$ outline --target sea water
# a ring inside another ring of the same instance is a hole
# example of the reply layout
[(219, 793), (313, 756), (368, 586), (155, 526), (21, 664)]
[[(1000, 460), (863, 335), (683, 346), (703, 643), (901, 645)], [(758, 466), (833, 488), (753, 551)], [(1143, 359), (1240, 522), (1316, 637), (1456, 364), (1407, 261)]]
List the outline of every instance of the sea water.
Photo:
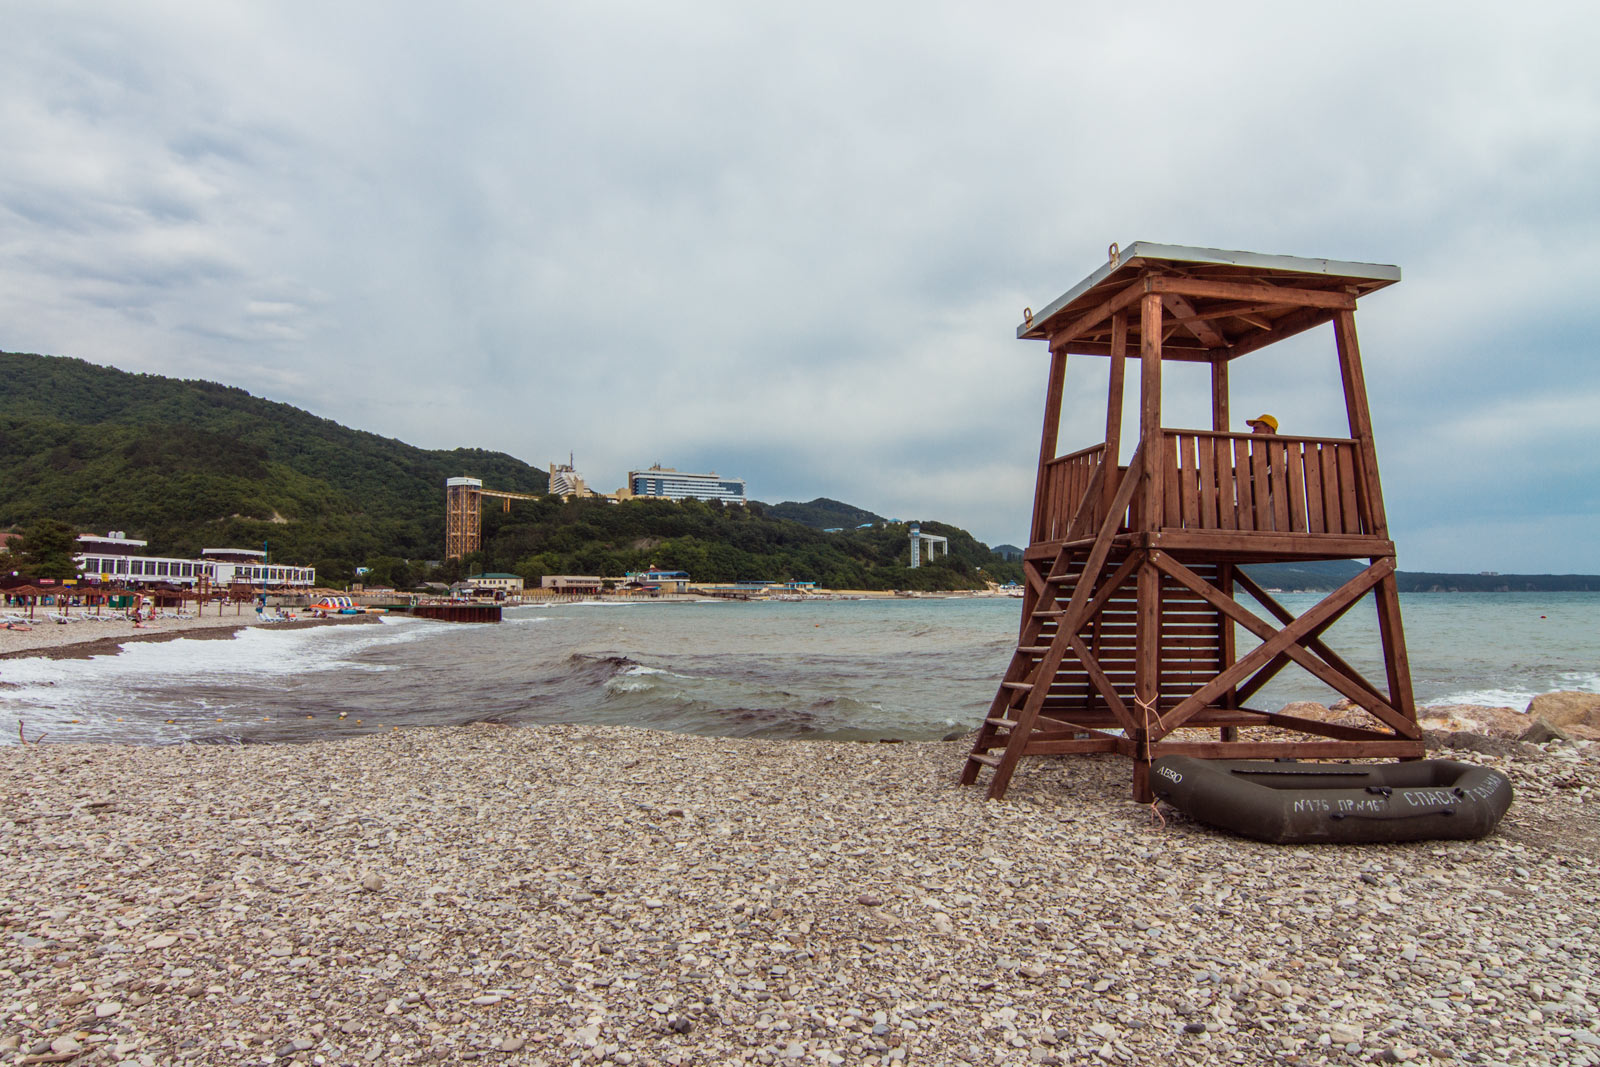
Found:
[[(17, 741), (19, 724), (29, 739), (137, 743), (297, 741), (444, 724), (595, 722), (718, 735), (854, 740), (935, 739), (981, 722), (1016, 643), (1022, 602), (1004, 597), (800, 602), (645, 602), (511, 607), (499, 626), (455, 624), (388, 616), (380, 623), (287, 630), (249, 628), (229, 640), (182, 639), (128, 645), (118, 654), (76, 660), (35, 658), (0, 661), (0, 743)], [(1557, 689), (1600, 691), (1600, 593), (1402, 595), (1402, 610), (1416, 698), (1420, 704), (1483, 703), (1521, 708), (1537, 693)], [(1378, 686), (1385, 684), (1376, 621), (1369, 599), (1325, 634), (1327, 644)], [(1330, 701), (1338, 695), (1293, 665), (1251, 701), (1269, 710), (1299, 699)], [(1298, 614), (1318, 602), (1320, 594), (1283, 594), (1279, 600)], [(1241, 634), (1240, 655), (1254, 643)]]

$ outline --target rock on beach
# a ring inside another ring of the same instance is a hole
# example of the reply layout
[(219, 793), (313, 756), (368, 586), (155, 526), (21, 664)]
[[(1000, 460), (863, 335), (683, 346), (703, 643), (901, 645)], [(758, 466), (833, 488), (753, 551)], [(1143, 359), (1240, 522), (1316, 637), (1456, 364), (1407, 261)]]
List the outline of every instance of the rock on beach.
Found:
[(701, 738), (619, 727), (477, 725), (299, 745), (148, 748), (43, 744), (0, 749), (0, 1064), (78, 1050), (84, 1063), (569, 1064), (1456, 1063), (1600, 1063), (1600, 951), (1594, 885), (1600, 858), (1600, 775), (1590, 747), (1556, 743), (1473, 757), (1508, 773), (1519, 794), (1497, 834), (1483, 841), (1306, 849), (1222, 837), (1175, 814), (1128, 802), (1128, 764), (1110, 756), (1025, 760), (1002, 804), (955, 784), (962, 743), (884, 745)]

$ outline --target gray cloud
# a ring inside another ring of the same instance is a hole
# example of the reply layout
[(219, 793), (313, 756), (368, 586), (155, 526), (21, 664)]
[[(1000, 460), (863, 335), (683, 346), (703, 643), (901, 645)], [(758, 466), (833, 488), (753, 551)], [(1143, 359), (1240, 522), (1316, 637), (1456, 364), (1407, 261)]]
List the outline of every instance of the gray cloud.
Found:
[[(1553, 531), (1594, 521), (1596, 367), (1580, 329), (1599, 268), (1594, 195), (1600, 102), (1587, 51), (1597, 17), (1581, 5), (1519, 9), (1353, 4), (1339, 17), (1229, 4), (1088, 11), (1050, 4), (811, 5), (774, 9), (708, 1), (688, 9), (632, 4), (425, 7), (417, 4), (35, 5), (9, 16), (15, 47), (1, 71), (0, 347), (74, 355), (135, 370), (221, 380), (425, 446), (486, 445), (540, 463), (573, 449), (592, 483), (609, 487), (651, 460), (744, 475), (761, 499), (837, 497), (886, 513), (953, 520), (992, 542), (1023, 539), (1037, 453), (1045, 353), (1010, 336), (1024, 304), (1039, 307), (1098, 265), (1108, 242), (1142, 239), (1401, 263), (1407, 281), (1366, 301), (1360, 321), (1391, 513), (1407, 567), (1595, 570)], [(1312, 336), (1240, 362), (1235, 407), (1271, 409), (1304, 432), (1340, 432), (1342, 416), (1328, 338)], [(1098, 438), (1103, 370), (1076, 360), (1063, 448)], [(1169, 421), (1204, 421), (1204, 405), (1175, 371)]]

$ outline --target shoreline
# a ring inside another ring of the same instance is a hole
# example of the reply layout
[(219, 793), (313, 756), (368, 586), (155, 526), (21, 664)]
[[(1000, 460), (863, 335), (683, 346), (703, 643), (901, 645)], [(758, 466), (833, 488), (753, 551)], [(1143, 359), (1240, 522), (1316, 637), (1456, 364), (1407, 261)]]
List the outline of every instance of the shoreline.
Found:
[[(325, 619), (299, 618), (292, 620), (258, 620), (252, 616), (225, 616), (159, 620), (156, 626), (134, 630), (125, 619), (108, 618), (97, 621), (76, 621), (63, 625), (48, 621), (38, 622), (30, 631), (0, 630), (0, 661), (25, 658), (61, 659), (85, 659), (102, 655), (117, 655), (125, 645), (136, 643), (155, 643), (179, 639), (218, 640), (231, 638), (241, 630), (259, 627), (278, 630), (292, 630), (332, 624), (341, 625), (378, 620), (378, 616), (331, 616)], [(107, 633), (112, 627), (124, 632)]]
[(956, 784), (963, 742), (880, 745), (710, 738), (623, 727), (478, 725), (292, 745), (139, 747), (65, 743), (0, 749), (0, 935), (7, 947), (0, 1014), (0, 1062), (83, 1051), (85, 1062), (505, 1063), (722, 1064), (1298, 1062), (1594, 1062), (1600, 915), (1591, 888), (1600, 868), (1600, 765), (1573, 746), (1524, 747), (1472, 759), (1506, 771), (1518, 794), (1499, 830), (1484, 841), (1290, 848), (1232, 838), (1127, 799), (1127, 762), (1104, 756), (1024, 760), (1003, 803)]

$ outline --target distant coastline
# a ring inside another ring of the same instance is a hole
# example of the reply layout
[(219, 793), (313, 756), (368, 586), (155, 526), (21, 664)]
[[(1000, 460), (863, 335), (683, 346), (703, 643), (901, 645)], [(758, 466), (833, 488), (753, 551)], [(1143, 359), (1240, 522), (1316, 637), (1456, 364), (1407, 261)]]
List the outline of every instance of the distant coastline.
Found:
[[(1401, 570), (1395, 573), (1401, 593), (1438, 592), (1600, 592), (1600, 574), (1514, 574), (1493, 572), (1461, 573), (1414, 571)], [(1359, 561), (1341, 560), (1290, 564), (1268, 564), (1254, 565), (1247, 568), (1254, 578), (1268, 587), (1286, 590), (1321, 591), (1332, 590), (1363, 569)]]

